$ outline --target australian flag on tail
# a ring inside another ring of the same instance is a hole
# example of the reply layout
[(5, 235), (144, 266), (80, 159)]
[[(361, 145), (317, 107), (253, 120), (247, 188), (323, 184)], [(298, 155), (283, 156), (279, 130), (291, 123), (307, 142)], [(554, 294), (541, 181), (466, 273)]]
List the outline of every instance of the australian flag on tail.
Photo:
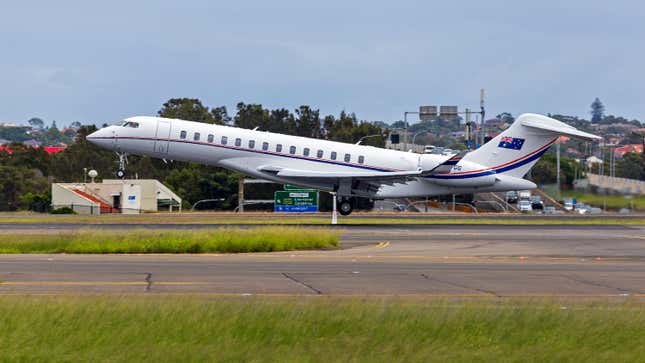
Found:
[(525, 141), (525, 139), (519, 138), (515, 138), (506, 136), (501, 138), (498, 147), (516, 150), (521, 150), (522, 147)]

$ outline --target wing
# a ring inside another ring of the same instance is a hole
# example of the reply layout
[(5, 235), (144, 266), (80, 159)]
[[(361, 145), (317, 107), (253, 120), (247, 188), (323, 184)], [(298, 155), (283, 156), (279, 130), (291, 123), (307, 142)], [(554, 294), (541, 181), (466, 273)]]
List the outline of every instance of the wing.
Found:
[(451, 171), (454, 166), (458, 164), (458, 162), (468, 153), (467, 149), (454, 155), (443, 162), (434, 168), (423, 174), (426, 175), (447, 174)]
[(274, 173), (276, 176), (295, 180), (299, 179), (333, 182), (344, 180), (361, 181), (369, 182), (375, 184), (384, 184), (403, 183), (412, 178), (423, 175), (421, 170), (411, 171), (384, 172), (370, 171), (342, 172), (320, 171), (302, 170), (269, 166), (264, 166), (259, 168), (260, 171)]

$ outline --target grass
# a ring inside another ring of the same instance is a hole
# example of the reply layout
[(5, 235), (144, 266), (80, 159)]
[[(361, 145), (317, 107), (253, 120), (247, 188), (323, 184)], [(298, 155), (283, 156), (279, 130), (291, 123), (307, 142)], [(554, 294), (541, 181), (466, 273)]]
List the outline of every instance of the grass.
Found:
[(645, 196), (635, 196), (631, 198), (626, 198), (620, 195), (607, 195), (607, 196), (584, 193), (563, 193), (563, 197), (571, 197), (576, 198), (578, 202), (582, 202), (586, 204), (591, 204), (592, 206), (601, 208), (606, 204), (607, 208), (616, 210), (622, 208), (627, 208), (639, 211), (645, 211)]
[(564, 307), (556, 302), (534, 301), (457, 302), (430, 300), (405, 301), (393, 299), (285, 298), (232, 297), (215, 299), (165, 296), (104, 297), (96, 296), (28, 297), (0, 297), (0, 355), (3, 361), (182, 362), (188, 361), (253, 362), (468, 362), (476, 361), (533, 362), (555, 361), (570, 362), (645, 361), (645, 306), (636, 304), (617, 305), (580, 303)]
[(259, 252), (282, 251), (302, 249), (315, 249), (334, 248), (338, 246), (341, 232), (322, 229), (315, 230), (293, 227), (262, 227), (249, 229), (223, 228), (207, 231), (173, 230), (155, 230), (145, 229), (120, 231), (83, 229), (76, 231), (53, 234), (27, 234), (7, 233), (1, 235), (0, 253), (198, 253), (221, 252)]
[[(163, 224), (208, 224), (271, 225), (330, 225), (330, 215), (320, 215), (306, 216), (294, 215), (258, 214), (250, 215), (227, 213), (199, 214), (183, 213), (181, 214), (153, 214), (132, 216), (116, 215), (94, 216), (53, 216), (36, 214), (31, 216), (4, 216), (0, 213), (0, 223), (21, 224), (86, 224), (90, 225), (113, 224), (138, 224), (142, 223)], [(645, 219), (641, 216), (627, 216), (613, 217), (609, 215), (588, 217), (590, 216), (567, 215), (566, 219), (558, 215), (550, 216), (496, 215), (474, 218), (467, 216), (453, 216), (441, 215), (424, 217), (417, 214), (410, 215), (415, 218), (394, 218), (386, 215), (375, 217), (368, 215), (355, 214), (349, 217), (339, 217), (339, 224), (353, 225), (358, 224), (374, 225), (395, 224), (405, 225), (416, 224), (430, 225), (437, 224), (471, 225), (486, 224), (537, 225), (547, 224), (568, 225), (612, 225), (645, 224)]]

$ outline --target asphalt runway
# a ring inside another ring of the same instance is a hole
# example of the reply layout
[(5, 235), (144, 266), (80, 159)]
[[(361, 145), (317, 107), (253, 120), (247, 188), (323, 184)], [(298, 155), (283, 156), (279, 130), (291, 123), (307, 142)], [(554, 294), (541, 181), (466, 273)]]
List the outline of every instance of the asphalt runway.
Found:
[[(49, 294), (68, 293), (148, 293), (263, 295), (368, 295), (502, 297), (549, 296), (583, 298), (633, 298), (645, 300), (645, 226), (598, 225), (594, 226), (567, 226), (427, 225), (401, 225), (371, 226), (342, 226), (344, 233), (340, 250), (245, 254), (176, 255), (0, 255), (0, 294), (19, 293)], [(58, 229), (76, 228), (68, 225), (48, 225), (52, 234)], [(29, 231), (34, 225), (14, 226), (10, 229)], [(218, 228), (211, 225), (189, 225), (182, 228)], [(106, 228), (129, 228), (133, 226), (121, 225)]]

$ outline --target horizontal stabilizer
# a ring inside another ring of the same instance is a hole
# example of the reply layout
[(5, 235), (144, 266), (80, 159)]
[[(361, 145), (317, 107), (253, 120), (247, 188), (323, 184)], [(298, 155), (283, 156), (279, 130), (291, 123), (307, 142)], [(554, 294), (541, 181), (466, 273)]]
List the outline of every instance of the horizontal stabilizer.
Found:
[(540, 115), (529, 114), (530, 117), (522, 118), (520, 122), (522, 126), (530, 127), (530, 128), (553, 132), (553, 133), (587, 140), (597, 140), (602, 139), (601, 137), (579, 130), (562, 122)]

